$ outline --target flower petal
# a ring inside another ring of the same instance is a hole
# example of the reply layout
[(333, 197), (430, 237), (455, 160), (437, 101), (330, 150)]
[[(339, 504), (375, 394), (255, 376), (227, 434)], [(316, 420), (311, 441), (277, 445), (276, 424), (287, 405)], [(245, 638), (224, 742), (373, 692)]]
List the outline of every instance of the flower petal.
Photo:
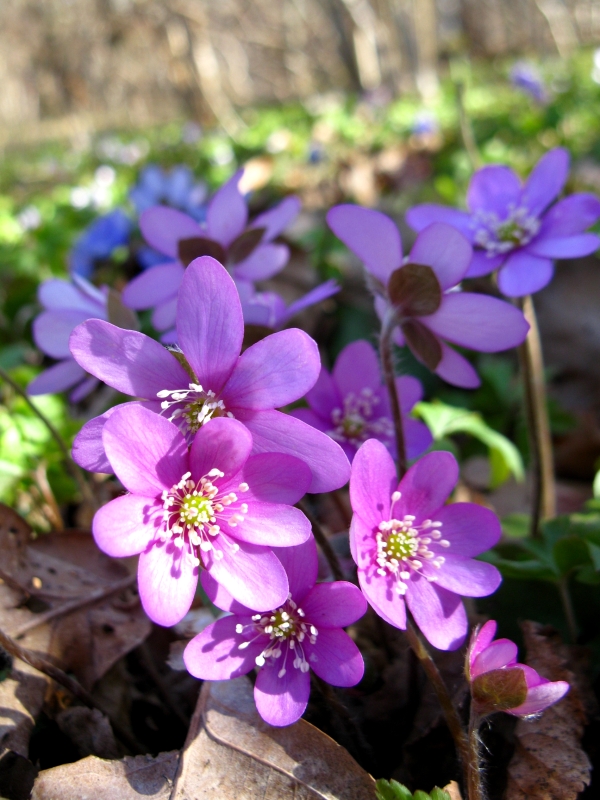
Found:
[(554, 273), (554, 266), (551, 260), (533, 255), (525, 250), (519, 250), (511, 254), (500, 270), (497, 277), (499, 289), (505, 295), (509, 297), (519, 297), (539, 291), (549, 283)]
[[(105, 305), (105, 297), (93, 286), (94, 295), (90, 296), (85, 293), (76, 285), (70, 281), (59, 279), (49, 279), (39, 285), (37, 295), (40, 304), (47, 310), (78, 310), (86, 313), (87, 317), (94, 317), (101, 312)], [(96, 298), (95, 293), (99, 294)]]
[(435, 647), (441, 650), (454, 650), (461, 646), (468, 631), (468, 622), (463, 604), (459, 596), (427, 581), (426, 579), (412, 574), (405, 599), (416, 623), (429, 642)]
[(252, 615), (253, 611), (244, 606), (233, 598), (229, 592), (220, 584), (204, 569), (200, 573), (200, 582), (210, 601), (218, 608), (239, 615), (247, 616)]
[(151, 308), (162, 303), (167, 299), (176, 296), (185, 271), (182, 265), (176, 261), (154, 266), (132, 279), (123, 290), (122, 297), (123, 303), (131, 309), (140, 310)]
[(470, 558), (488, 550), (498, 542), (501, 536), (501, 528), (498, 518), (491, 510), (474, 503), (459, 502), (446, 505), (440, 508), (436, 513), (436, 520), (442, 522), (441, 532), (444, 538), (451, 542), (450, 552), (455, 555)]
[(249, 503), (248, 512), (243, 515), (244, 519), (233, 528), (224, 520), (219, 520), (223, 532), (236, 540), (252, 544), (273, 547), (288, 547), (301, 544), (311, 537), (312, 532), (310, 523), (303, 513), (298, 509), (288, 505), (271, 503), (265, 503), (255, 500)]
[(519, 706), (511, 709), (508, 713), (518, 716), (527, 716), (540, 713), (549, 706), (560, 700), (568, 692), (570, 687), (568, 683), (564, 681), (557, 681), (541, 684), (528, 690), (526, 702)]
[(340, 286), (335, 280), (331, 279), (314, 288), (302, 297), (292, 303), (284, 311), (279, 307), (276, 312), (276, 325), (273, 327), (281, 327), (284, 325), (299, 312), (340, 292)]
[(241, 305), (235, 284), (223, 266), (213, 258), (205, 256), (191, 262), (186, 271), (180, 288), (177, 315), (178, 342), (200, 383), (207, 389), (219, 393), (232, 372), (241, 351), (244, 327)]
[(471, 678), (473, 679), (479, 675), (489, 671), (503, 668), (516, 663), (518, 654), (518, 649), (515, 643), (507, 639), (498, 639), (490, 644), (477, 655), (473, 661), (473, 665), (471, 669)]
[(32, 396), (60, 392), (70, 388), (86, 377), (86, 373), (72, 358), (68, 358), (53, 365), (42, 372), (31, 381), (27, 387), (27, 393)]
[[(243, 424), (237, 420), (225, 417), (218, 417), (203, 425), (195, 436), (190, 451), (190, 468), (194, 480), (198, 481), (215, 468), (224, 473), (224, 481), (228, 484), (231, 480), (235, 480), (249, 456), (252, 448), (252, 436)], [(238, 482), (242, 480), (240, 475)]]
[(393, 579), (389, 576), (379, 576), (374, 569), (363, 570), (359, 568), (358, 573), (359, 583), (362, 590), (369, 603), (377, 614), (385, 621), (397, 628), (406, 630), (406, 607), (404, 598), (396, 592)]
[(445, 451), (434, 451), (424, 456), (410, 468), (400, 482), (398, 489), (402, 495), (393, 508), (394, 518), (401, 519), (407, 514), (414, 515), (416, 525), (427, 519), (438, 520), (437, 513), (442, 507), (456, 485), (459, 475), (458, 465), (453, 455)]
[(485, 650), (492, 642), (497, 632), (497, 623), (492, 620), (488, 620), (484, 625), (479, 628), (474, 628), (468, 650), (468, 679), (471, 680), (479, 674), (474, 671), (475, 660), (479, 654)]
[[(424, 566), (423, 571), (426, 576), (436, 578), (436, 585), (462, 596), (475, 597), (488, 596), (496, 590), (502, 581), (502, 577), (496, 567), (491, 564), (455, 555), (450, 547), (450, 551), (444, 551), (445, 562), (440, 569), (435, 569), (429, 565)], [(436, 547), (434, 552), (439, 552)]]
[(568, 237), (581, 233), (597, 222), (600, 217), (600, 200), (592, 193), (578, 193), (562, 199), (552, 206), (544, 216), (538, 236), (544, 238)]
[(70, 339), (70, 347), (74, 358), (86, 371), (124, 394), (155, 400), (158, 392), (164, 389), (174, 390), (188, 388), (190, 377), (172, 354), (156, 341), (137, 331), (125, 330), (102, 320), (88, 320), (74, 330)]
[(400, 234), (394, 222), (381, 212), (348, 204), (334, 207), (327, 213), (327, 223), (338, 238), (363, 261), (368, 271), (386, 285), (392, 271), (402, 265), (402, 248)]
[(309, 591), (316, 583), (318, 572), (318, 558), (316, 544), (314, 538), (310, 537), (307, 541), (294, 547), (274, 548), (274, 552), (280, 561), (288, 577), (290, 594), (297, 604), (301, 604)]
[(523, 188), (520, 205), (524, 206), (534, 215), (540, 215), (547, 206), (552, 202), (562, 189), (566, 181), (569, 167), (569, 153), (563, 148), (554, 148), (545, 154), (538, 162), (532, 171)]
[(289, 658), (284, 676), (278, 677), (283, 663), (283, 655), (273, 663), (268, 663), (259, 670), (254, 689), (254, 697), (257, 709), (261, 717), (269, 724), (278, 727), (290, 725), (297, 721), (305, 711), (310, 693), (310, 677), (309, 672), (304, 672), (293, 667)]
[(102, 433), (102, 438), (107, 457), (116, 475), (128, 491), (147, 498), (156, 497), (180, 481), (183, 474), (188, 471), (188, 449), (184, 437), (175, 425), (161, 416), (145, 408), (140, 404), (128, 403), (117, 407), (106, 421)]
[(456, 386), (473, 389), (477, 387), (482, 383), (476, 371), (467, 359), (443, 342), (441, 342), (442, 350), (442, 359), (434, 372), (449, 383)]
[(364, 660), (357, 646), (348, 635), (342, 630), (334, 628), (324, 628), (319, 630), (315, 644), (306, 641), (303, 645), (306, 656), (312, 669), (321, 679), (334, 686), (346, 687), (355, 686), (362, 678), (364, 674)]
[(267, 635), (258, 638), (243, 649), (239, 649), (239, 645), (244, 643), (243, 635), (236, 633), (236, 624), (252, 626), (251, 617), (241, 617), (237, 615), (219, 618), (194, 637), (185, 648), (183, 658), (187, 669), (194, 677), (205, 680), (227, 680), (246, 674), (255, 667), (255, 659), (262, 651), (270, 639)]
[(267, 280), (281, 271), (288, 262), (290, 254), (289, 248), (283, 244), (266, 243), (258, 246), (247, 258), (235, 265), (232, 269), (232, 273), (236, 279), (254, 281)]
[(207, 229), (208, 237), (218, 242), (224, 247), (228, 247), (231, 243), (244, 229), (247, 223), (248, 213), (246, 202), (238, 188), (238, 184), (243, 174), (243, 170), (238, 170), (215, 194), (209, 204), (207, 211)]
[(85, 398), (101, 384), (94, 376), (88, 376), (84, 381), (76, 386), (69, 394), (69, 401), (73, 403), (79, 402)]
[(380, 387), (382, 380), (379, 362), (375, 350), (371, 344), (364, 340), (357, 340), (346, 346), (339, 354), (333, 370), (333, 377), (342, 399), (351, 393), (360, 396), (362, 390), (366, 388), (374, 392)]
[(480, 352), (496, 352), (517, 346), (524, 341), (529, 327), (522, 312), (509, 303), (487, 295), (461, 292), (453, 292), (444, 296), (441, 307), (433, 314), (423, 318), (424, 324), (438, 336), (455, 344), (473, 349)]
[(319, 644), (321, 628), (342, 628), (354, 623), (366, 613), (367, 605), (365, 598), (357, 587), (350, 583), (343, 581), (337, 581), (332, 583), (324, 583), (314, 586), (302, 600), (302, 606), (307, 622), (316, 626), (319, 631)]
[(386, 447), (379, 440), (369, 439), (359, 449), (353, 461), (350, 482), (350, 500), (353, 511), (371, 528), (376, 528), (382, 520), (389, 520), (391, 497), (398, 484), (398, 480), (395, 465)]
[(165, 331), (174, 328), (177, 318), (177, 304), (178, 302), (177, 295), (173, 295), (163, 303), (161, 303), (154, 308), (151, 318), (152, 326), (158, 331)]
[(315, 341), (300, 329), (287, 329), (270, 335), (248, 348), (239, 358), (232, 374), (222, 392), (221, 396), (226, 406), (234, 411), (238, 407), (255, 410), (271, 409), (283, 406), (300, 398), (316, 383), (320, 369), (320, 360), (318, 348)]
[(409, 262), (432, 267), (442, 289), (446, 290), (458, 284), (465, 276), (470, 265), (473, 251), (469, 242), (462, 233), (449, 225), (441, 222), (435, 222), (420, 232), (410, 252)]
[(429, 448), (433, 441), (432, 434), (424, 423), (406, 417), (403, 422), (404, 435), (407, 459), (411, 461), (417, 458)]
[(90, 316), (87, 312), (78, 310), (60, 310), (58, 311), (45, 311), (38, 315), (33, 323), (32, 330), (34, 340), (38, 348), (51, 357), (57, 359), (70, 358), (71, 354), (69, 348), (69, 338), (73, 330)]
[(323, 367), (322, 367), (315, 385), (307, 392), (305, 398), (314, 412), (325, 421), (328, 421), (325, 429), (329, 429), (331, 420), (331, 415), (334, 409), (342, 407), (342, 400), (337, 386), (331, 374)]
[(265, 228), (265, 232), (263, 236), (263, 241), (270, 241), (280, 234), (296, 217), (299, 213), (301, 209), (301, 203), (300, 199), (294, 196), (288, 196), (282, 200), (279, 204), (256, 217), (252, 224), (252, 228)]
[(506, 166), (498, 165), (491, 165), (479, 169), (473, 176), (468, 187), (467, 198), (467, 206), (472, 212), (481, 210), (496, 213), (500, 218), (504, 218), (510, 204), (518, 205), (521, 193), (521, 182), (514, 172)]
[(274, 410), (260, 411), (250, 411), (240, 408), (236, 412), (236, 418), (243, 422), (253, 435), (253, 453), (270, 452), (281, 452), (297, 457), (306, 463), (312, 471), (312, 481), (308, 491), (314, 493), (325, 493), (342, 486), (348, 481), (350, 474), (350, 465), (346, 456), (340, 446), (325, 434), (315, 429), (298, 419)]
[(505, 254), (490, 257), (486, 250), (473, 250), (473, 256), (467, 272), (464, 278), (473, 278), (483, 276), (489, 274), (499, 268), (505, 259)]
[(97, 545), (104, 552), (113, 557), (125, 557), (139, 554), (156, 538), (159, 530), (163, 528), (162, 504), (152, 499), (135, 495), (125, 495), (112, 500), (97, 511), (93, 520), (93, 535)]
[(575, 258), (588, 255), (596, 251), (600, 245), (600, 239), (597, 235), (590, 233), (584, 233), (567, 237), (555, 238), (539, 238), (530, 243), (527, 247), (527, 251), (539, 257), (557, 259)]
[(332, 430), (333, 424), (315, 413), (312, 409), (304, 408), (299, 408), (290, 410), (289, 415), (301, 421), (322, 432), (327, 433)]
[(409, 375), (405, 375), (395, 379), (396, 386), (400, 400), (401, 409), (403, 414), (408, 414), (416, 403), (422, 399), (423, 395), (423, 387), (420, 381), (416, 378)]
[(470, 215), (466, 212), (450, 207), (434, 204), (421, 204), (407, 210), (405, 217), (407, 224), (415, 231), (420, 232), (429, 226), (434, 223), (444, 223), (453, 227), (462, 233), (467, 239), (472, 240), (473, 236), (473, 228)]
[(294, 504), (302, 498), (308, 489), (312, 480), (312, 476), (309, 468), (304, 462), (297, 458), (280, 453), (263, 453), (249, 457), (243, 468), (241, 479), (249, 485), (249, 493), (244, 497), (252, 497), (264, 502)]
[(195, 220), (178, 210), (165, 206), (158, 205), (143, 211), (139, 220), (140, 229), (147, 243), (156, 250), (174, 259), (178, 259), (178, 244), (181, 239), (194, 238), (203, 236), (203, 231)]
[(177, 624), (189, 610), (193, 601), (198, 580), (198, 567), (194, 566), (189, 553), (170, 542), (166, 543), (156, 540), (139, 556), (138, 571), (138, 584), (142, 605), (147, 615), (157, 624), (167, 627)]
[(232, 597), (246, 607), (256, 611), (270, 611), (279, 607), (286, 601), (289, 591), (289, 586), (286, 574), (282, 565), (271, 549), (239, 541), (239, 549), (234, 551), (230, 540), (223, 541), (225, 537), (218, 535), (213, 541), (215, 546), (222, 554), (222, 558), (216, 559), (211, 551), (202, 554), (206, 568), (214, 579), (221, 584)]

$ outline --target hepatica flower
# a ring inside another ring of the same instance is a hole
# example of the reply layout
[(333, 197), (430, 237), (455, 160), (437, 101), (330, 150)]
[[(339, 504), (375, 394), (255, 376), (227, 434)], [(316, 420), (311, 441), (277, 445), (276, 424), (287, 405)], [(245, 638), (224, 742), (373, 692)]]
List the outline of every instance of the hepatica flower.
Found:
[(134, 310), (153, 308), (152, 323), (157, 330), (166, 332), (164, 341), (174, 341), (175, 330), (177, 294), (186, 267), (196, 258), (207, 255), (213, 257), (226, 266), (236, 280), (255, 281), (270, 278), (281, 270), (290, 258), (288, 246), (272, 242), (296, 216), (301, 205), (296, 197), (288, 197), (275, 207), (260, 215), (248, 226), (248, 210), (245, 199), (237, 187), (243, 171), (239, 170), (214, 196), (207, 207), (206, 222), (202, 225), (184, 213), (165, 206), (156, 206), (148, 209), (140, 216), (140, 228), (148, 244), (165, 257), (164, 263), (150, 268), (130, 282), (123, 294), (124, 303)]
[[(296, 417), (322, 431), (340, 444), (351, 462), (359, 447), (368, 439), (375, 438), (382, 442), (395, 459), (396, 455), (394, 428), (387, 390), (382, 384), (378, 358), (373, 348), (367, 341), (356, 341), (346, 346), (339, 355), (331, 375), (323, 366), (317, 383), (305, 396), (310, 408), (300, 408), (290, 412)], [(407, 416), (410, 410), (422, 398), (422, 386), (416, 378), (404, 375), (396, 380), (403, 413), (403, 425), (408, 459), (412, 460), (424, 452), (432, 442), (432, 435), (424, 424)]]
[(131, 220), (120, 210), (116, 209), (110, 213), (100, 216), (91, 223), (75, 243), (69, 255), (69, 268), (71, 273), (87, 278), (92, 276), (97, 260), (109, 258), (116, 248), (128, 244), (132, 226)]
[(481, 382), (470, 363), (449, 345), (454, 344), (482, 352), (497, 352), (519, 345), (526, 336), (528, 325), (520, 311), (504, 301), (485, 295), (460, 291), (458, 286), (467, 273), (472, 256), (472, 249), (466, 237), (446, 223), (431, 224), (419, 234), (407, 258), (403, 259), (400, 233), (392, 220), (380, 212), (352, 205), (341, 205), (329, 210), (327, 220), (334, 233), (363, 261), (376, 295), (375, 306), (380, 317), (385, 320), (392, 308), (398, 326), (394, 337), (398, 345), (407, 345), (418, 359), (446, 381), (458, 386), (475, 389)]
[(141, 172), (137, 183), (129, 193), (129, 198), (139, 215), (150, 208), (162, 203), (181, 210), (196, 220), (200, 221), (204, 219), (206, 215), (205, 201), (207, 193), (207, 186), (202, 182), (196, 182), (190, 168), (185, 165), (176, 165), (170, 171), (165, 171), (155, 164), (149, 164)]
[(44, 309), (33, 322), (33, 337), (38, 349), (58, 362), (42, 372), (29, 385), (27, 391), (32, 395), (60, 392), (72, 388), (70, 399), (74, 402), (79, 401), (93, 390), (98, 384), (97, 378), (91, 376), (74, 360), (69, 349), (69, 337), (74, 328), (87, 319), (97, 319), (106, 320), (108, 316), (108, 291), (98, 289), (82, 277), (74, 275), (72, 280), (52, 279), (43, 282), (38, 289), (38, 299)]
[[(176, 311), (178, 340), (182, 350), (170, 351), (150, 337), (134, 331), (126, 331), (100, 320), (86, 322), (74, 331), (70, 339), (71, 352), (79, 365), (120, 392), (144, 400), (146, 406), (176, 423), (189, 441), (205, 425), (220, 417), (234, 418), (242, 422), (252, 434), (255, 452), (284, 452), (304, 460), (312, 471), (311, 493), (329, 491), (344, 484), (349, 478), (349, 463), (338, 444), (301, 421), (275, 410), (302, 397), (315, 384), (321, 367), (317, 344), (302, 330), (290, 329), (272, 334), (240, 354), (244, 331), (241, 307), (235, 284), (224, 268), (211, 257), (202, 257), (191, 264), (183, 277)], [(111, 472), (102, 444), (102, 429), (114, 408), (85, 424), (74, 443), (73, 454), (78, 464), (92, 471)]]
[(274, 292), (257, 292), (250, 281), (237, 281), (236, 283), (240, 297), (245, 324), (257, 325), (277, 330), (283, 327), (299, 312), (338, 293), (340, 288), (338, 283), (331, 279), (321, 284), (308, 292), (302, 297), (288, 305), (281, 296)]
[(310, 469), (301, 461), (286, 455), (273, 453), (251, 456), (252, 434), (238, 421), (226, 418), (216, 419), (197, 433), (189, 450), (184, 436), (172, 422), (137, 404), (118, 407), (103, 428), (104, 448), (115, 473), (129, 493), (106, 504), (94, 515), (93, 534), (100, 549), (114, 557), (139, 555), (138, 579), (141, 601), (149, 617), (162, 626), (179, 623), (192, 605), (201, 564), (235, 599), (263, 612), (284, 603), (289, 592), (285, 571), (269, 547), (297, 545), (311, 537), (310, 522), (292, 504), (300, 500), (311, 481)]
[(496, 544), (501, 534), (500, 524), (492, 511), (472, 503), (444, 504), (458, 480), (458, 464), (449, 452), (436, 451), (424, 456), (410, 468), (398, 485), (394, 463), (388, 451), (381, 442), (371, 438), (360, 448), (353, 462), (350, 483), (350, 498), (354, 514), (350, 531), (351, 553), (358, 567), (359, 583), (370, 604), (383, 619), (398, 628), (406, 629), (406, 605), (430, 644), (442, 650), (456, 649), (463, 643), (468, 627), (466, 614), (460, 595), (476, 597), (489, 595), (497, 589), (502, 577), (496, 568), (472, 558)]
[(562, 698), (570, 688), (566, 681), (550, 681), (539, 675), (537, 671), (526, 665), (517, 663), (517, 645), (508, 639), (493, 640), (497, 629), (497, 622), (490, 620), (473, 634), (467, 655), (466, 670), (476, 710), (482, 717), (500, 710), (515, 716), (525, 717), (538, 714)]
[(356, 645), (342, 628), (358, 620), (366, 612), (366, 602), (358, 588), (347, 582), (337, 582), (315, 585), (318, 568), (316, 546), (312, 538), (301, 545), (275, 550), (286, 571), (289, 583), (289, 594), (286, 600), (265, 612), (236, 602), (212, 582), (203, 578), (203, 584), (214, 604), (232, 614), (215, 621), (187, 644), (183, 657), (188, 671), (196, 677), (209, 680), (224, 680), (248, 674), (255, 666), (259, 668), (254, 690), (255, 701), (260, 715), (273, 726), (286, 726), (298, 720), (306, 709), (310, 691), (310, 668), (320, 678), (335, 686), (348, 687), (357, 684), (363, 676), (364, 662)]
[(555, 148), (544, 155), (524, 183), (507, 166), (493, 165), (484, 167), (476, 172), (470, 182), (467, 194), (467, 212), (434, 204), (419, 205), (407, 212), (406, 220), (416, 231), (421, 231), (434, 222), (444, 222), (453, 226), (469, 239), (475, 249), (466, 277), (477, 277), (498, 270), (498, 286), (505, 296), (518, 297), (537, 292), (549, 283), (553, 275), (555, 259), (572, 258), (588, 255), (600, 246), (598, 235), (584, 232), (600, 218), (600, 200), (590, 193), (577, 193), (552, 204), (563, 188), (568, 175), (569, 155), (565, 149)]

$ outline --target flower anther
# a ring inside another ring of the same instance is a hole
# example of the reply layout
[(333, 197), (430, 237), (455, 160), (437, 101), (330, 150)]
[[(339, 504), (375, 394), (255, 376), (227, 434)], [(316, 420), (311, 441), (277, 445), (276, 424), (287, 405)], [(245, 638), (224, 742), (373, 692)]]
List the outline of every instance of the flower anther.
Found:
[(528, 244), (538, 232), (541, 224), (538, 218), (530, 213), (527, 207), (511, 204), (508, 209), (508, 214), (505, 219), (500, 219), (496, 213), (480, 210), (473, 215), (473, 226), (476, 230), (474, 238), (475, 243), (486, 250), (489, 257), (507, 253), (514, 249)]
[(387, 445), (392, 441), (394, 433), (392, 421), (387, 417), (383, 416), (373, 419), (376, 407), (382, 401), (370, 387), (364, 387), (358, 395), (351, 391), (343, 400), (343, 409), (338, 407), (331, 412), (331, 418), (334, 428), (327, 433), (330, 437), (339, 442), (349, 442), (358, 446), (371, 437), (377, 438)]
[(218, 399), (212, 390), (204, 390), (200, 384), (190, 383), (188, 389), (174, 390), (161, 390), (156, 394), (161, 400), (161, 413), (170, 410), (169, 420), (178, 424), (177, 420), (183, 421), (187, 433), (192, 436), (205, 424), (213, 418), (224, 416), (234, 418), (233, 414), (227, 410), (222, 400)]

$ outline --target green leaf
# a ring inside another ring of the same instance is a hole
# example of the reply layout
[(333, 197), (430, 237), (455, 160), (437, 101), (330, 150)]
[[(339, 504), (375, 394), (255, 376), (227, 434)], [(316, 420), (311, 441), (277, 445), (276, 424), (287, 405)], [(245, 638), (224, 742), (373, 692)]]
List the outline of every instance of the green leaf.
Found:
[(600, 499), (600, 470), (596, 472), (593, 483), (593, 494), (595, 499)]
[(508, 537), (512, 539), (521, 539), (525, 538), (529, 535), (530, 525), (530, 516), (522, 513), (513, 513), (502, 518), (501, 522), (503, 533)]
[(388, 781), (384, 779), (381, 779), (376, 782), (376, 794), (377, 800), (412, 800), (412, 794), (408, 788), (394, 780)]
[(592, 542), (588, 541), (587, 544), (588, 549), (592, 562), (592, 564), (596, 572), (600, 572), (600, 547)]
[(521, 456), (517, 448), (509, 439), (490, 427), (486, 423), (478, 413), (445, 404), (439, 401), (423, 402), (416, 404), (414, 411), (428, 426), (436, 440), (446, 437), (453, 434), (464, 433), (471, 435), (488, 447), (490, 452), (491, 473), (491, 487), (495, 488), (508, 478), (511, 473), (519, 481), (524, 480), (524, 468)]
[(584, 565), (589, 564), (591, 556), (589, 550), (589, 543), (584, 542), (580, 537), (572, 535), (561, 539), (554, 545), (553, 552), (554, 560), (562, 576), (568, 575), (572, 570)]

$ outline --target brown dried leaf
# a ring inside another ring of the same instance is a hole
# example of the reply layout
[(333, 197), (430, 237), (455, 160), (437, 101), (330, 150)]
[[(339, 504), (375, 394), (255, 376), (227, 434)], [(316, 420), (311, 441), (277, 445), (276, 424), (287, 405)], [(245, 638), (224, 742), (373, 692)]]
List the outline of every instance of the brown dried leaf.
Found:
[(118, 761), (107, 761), (91, 756), (76, 762), (42, 771), (35, 782), (30, 800), (138, 800), (143, 797), (149, 800), (169, 800), (172, 783), (180, 754), (176, 752), (162, 753), (155, 758), (148, 756), (139, 756)]
[(391, 303), (399, 309), (404, 316), (425, 316), (433, 314), (440, 307), (442, 294), (439, 282), (432, 268), (424, 265), (409, 263), (393, 271), (388, 282), (387, 292)]
[(272, 728), (260, 718), (255, 709), (252, 686), (246, 677), (227, 682), (205, 683), (190, 728), (175, 784), (170, 800), (207, 800), (218, 797), (252, 800), (373, 800), (375, 782), (352, 758), (346, 750), (303, 719), (288, 728)]
[(203, 237), (194, 237), (180, 240), (178, 241), (178, 253), (179, 259), (186, 267), (195, 259), (202, 256), (211, 256), (223, 264), (225, 264), (226, 254), (222, 246), (217, 242), (211, 239)]
[(409, 346), (418, 359), (422, 361), (428, 368), (434, 371), (440, 363), (442, 356), (442, 350), (440, 342), (434, 334), (423, 324), (416, 319), (408, 319), (402, 325), (402, 331)]
[(92, 755), (107, 759), (119, 758), (124, 753), (117, 744), (108, 718), (97, 709), (92, 709), (81, 706), (73, 706), (62, 711), (56, 715), (55, 719), (62, 732), (71, 739), (81, 757)]
[(519, 721), (516, 727), (517, 747), (508, 768), (509, 774), (505, 800), (524, 800), (528, 798), (543, 798), (547, 800), (573, 800), (590, 782), (591, 764), (580, 743), (586, 718), (583, 704), (572, 672), (568, 667), (569, 653), (553, 630), (533, 622), (526, 622), (522, 624), (527, 652), (526, 663), (538, 671), (542, 676), (551, 680), (567, 680), (571, 685), (571, 690), (561, 701), (548, 709), (536, 719)]

